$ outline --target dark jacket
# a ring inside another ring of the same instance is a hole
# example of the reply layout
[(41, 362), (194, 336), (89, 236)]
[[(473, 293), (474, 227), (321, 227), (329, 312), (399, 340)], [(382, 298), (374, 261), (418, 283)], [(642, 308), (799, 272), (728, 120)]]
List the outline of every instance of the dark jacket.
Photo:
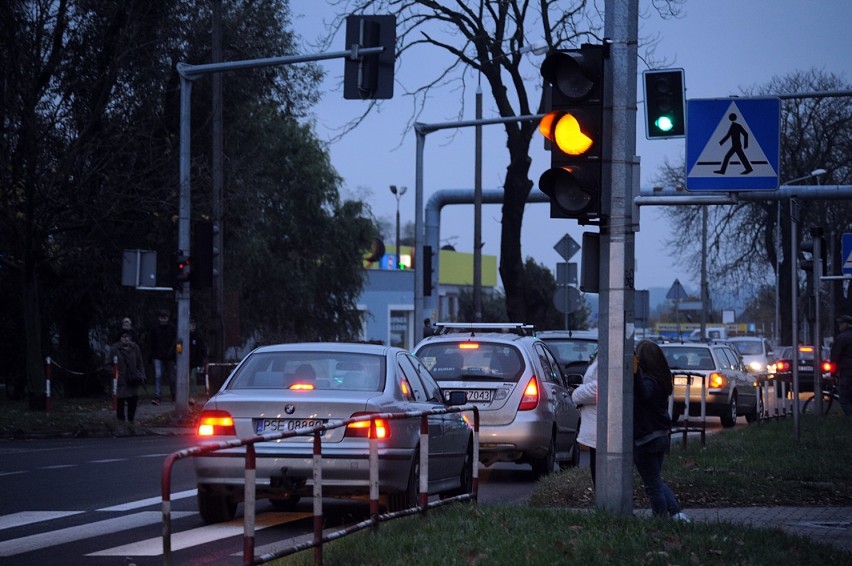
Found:
[(139, 347), (134, 341), (124, 342), (119, 341), (112, 345), (108, 354), (107, 363), (111, 365), (117, 361), (118, 374), (117, 391), (117, 397), (122, 398), (131, 397), (138, 394), (138, 386), (129, 384), (128, 378), (134, 375), (139, 376), (144, 380), (145, 375), (144, 370), (143, 357)]
[(657, 380), (644, 374), (640, 369), (634, 380), (634, 444), (641, 445), (660, 436), (668, 435), (671, 425), (671, 419), (668, 412), (668, 395)]
[(837, 366), (836, 375), (844, 377), (852, 377), (852, 327), (850, 327), (840, 333), (835, 337), (831, 348), (830, 359)]
[(169, 322), (165, 324), (157, 324), (151, 331), (150, 340), (151, 356), (154, 359), (167, 360), (176, 360), (176, 354), (175, 349), (177, 337), (177, 331), (174, 324)]

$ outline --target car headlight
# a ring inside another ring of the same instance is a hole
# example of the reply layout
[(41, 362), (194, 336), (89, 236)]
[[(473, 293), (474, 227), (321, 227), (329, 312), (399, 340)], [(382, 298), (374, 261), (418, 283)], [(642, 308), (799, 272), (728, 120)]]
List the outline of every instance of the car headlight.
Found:
[(754, 372), (761, 372), (764, 368), (763, 364), (761, 362), (757, 361), (753, 361), (749, 363), (749, 368)]

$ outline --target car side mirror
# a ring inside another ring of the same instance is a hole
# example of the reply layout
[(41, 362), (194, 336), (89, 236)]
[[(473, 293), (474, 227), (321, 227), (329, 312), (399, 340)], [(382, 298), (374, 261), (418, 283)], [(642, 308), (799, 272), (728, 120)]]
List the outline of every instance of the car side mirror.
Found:
[(566, 387), (575, 388), (583, 384), (583, 375), (574, 373), (564, 375), (564, 382)]
[(458, 406), (467, 404), (467, 394), (462, 391), (451, 391), (447, 403), (447, 404), (451, 406)]

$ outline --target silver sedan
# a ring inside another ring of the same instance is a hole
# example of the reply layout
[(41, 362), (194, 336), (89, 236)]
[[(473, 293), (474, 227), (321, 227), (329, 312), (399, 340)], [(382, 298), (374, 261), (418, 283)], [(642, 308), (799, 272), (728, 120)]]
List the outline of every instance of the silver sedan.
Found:
[[(256, 349), (243, 360), (207, 404), (199, 418), (198, 433), (201, 444), (280, 431), (292, 431), (366, 414), (430, 410), (450, 404), (420, 359), (401, 349), (371, 344), (305, 343), (269, 346)], [(256, 489), (258, 498), (267, 497), (278, 507), (288, 508), (313, 491), (312, 435), (302, 435), (256, 444)], [(386, 506), (394, 510), (416, 505), (419, 481), (420, 419), (410, 418), (376, 422), (379, 441), (379, 488)], [(453, 495), (471, 490), (473, 469), (472, 430), (460, 413), (429, 415), (429, 493)], [(347, 426), (322, 432), (322, 488), (324, 496), (363, 496), (369, 493), (369, 426)], [(244, 493), (243, 448), (231, 448), (195, 458), (199, 510), (206, 523), (231, 520)]]

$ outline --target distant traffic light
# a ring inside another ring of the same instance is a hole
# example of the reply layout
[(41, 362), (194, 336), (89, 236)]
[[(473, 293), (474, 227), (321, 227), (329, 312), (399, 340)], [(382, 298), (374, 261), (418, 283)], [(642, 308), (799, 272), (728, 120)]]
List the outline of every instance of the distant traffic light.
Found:
[(191, 260), (188, 256), (180, 255), (176, 255), (175, 274), (175, 283), (174, 288), (177, 290), (182, 290), (184, 283), (190, 281), (191, 273)]
[(214, 267), (214, 257), (220, 252), (214, 245), (214, 234), (218, 232), (218, 226), (209, 221), (196, 221), (194, 225), (193, 241), (191, 250), (192, 254), (192, 266), (191, 281), (193, 289), (208, 288), (212, 287), (214, 276), (218, 274)]
[(683, 69), (648, 70), (643, 73), (644, 83), (646, 130), (646, 138), (651, 139), (659, 139), (685, 137), (684, 80), (684, 74)]
[(579, 49), (551, 52), (542, 64), (541, 75), (550, 84), (551, 110), (540, 122), (539, 130), (551, 143), (551, 168), (540, 177), (539, 188), (551, 198), (551, 218), (577, 218), (582, 225), (592, 218), (600, 216), (601, 208), (603, 147), (605, 140), (603, 120), (604, 64), (604, 46), (586, 44)]
[(365, 100), (370, 99), (388, 99), (393, 97), (393, 88), (396, 40), (396, 18), (392, 15), (348, 15), (346, 21), (346, 50), (351, 49), (354, 44), (361, 48), (384, 46), (384, 51), (377, 54), (369, 54), (345, 59), (343, 92), (345, 99)]

